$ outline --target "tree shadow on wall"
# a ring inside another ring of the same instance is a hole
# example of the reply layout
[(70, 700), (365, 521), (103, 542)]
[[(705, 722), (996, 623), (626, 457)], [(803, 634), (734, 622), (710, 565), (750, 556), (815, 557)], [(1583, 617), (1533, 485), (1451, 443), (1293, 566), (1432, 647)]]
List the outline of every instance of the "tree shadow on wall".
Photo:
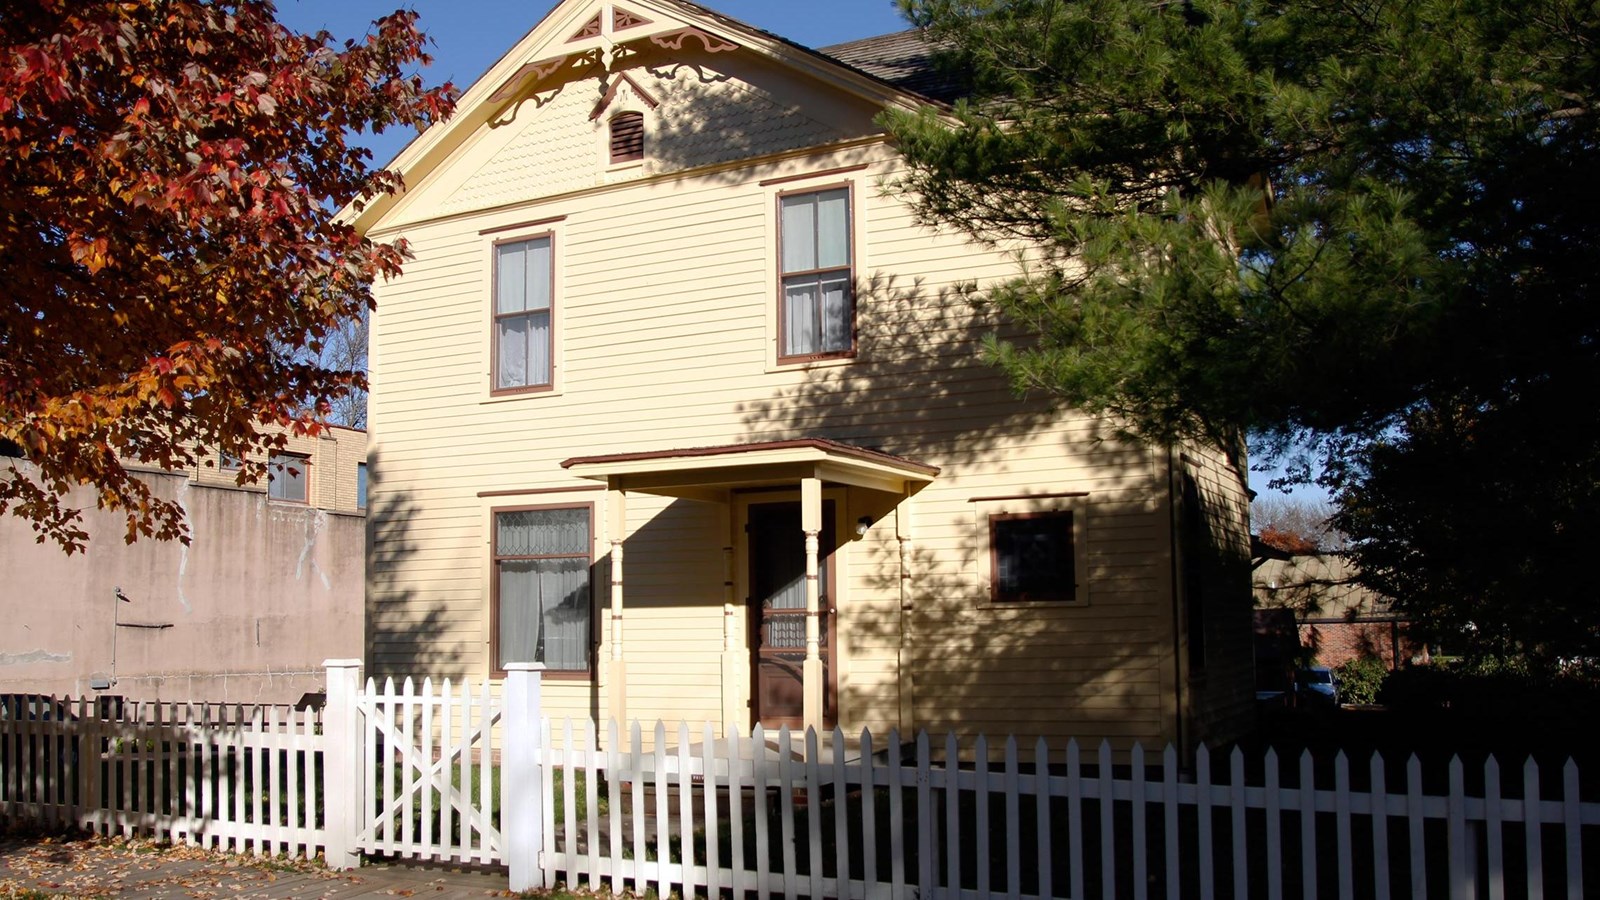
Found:
[[(873, 120), (879, 109), (862, 100), (858, 109), (829, 118), (818, 118), (820, 105), (814, 106), (793, 93), (792, 74), (775, 67), (732, 66), (727, 55), (698, 52), (698, 43), (690, 40), (682, 51), (664, 51), (653, 47), (629, 60), (626, 74), (657, 94), (660, 105), (654, 118), (647, 151), (652, 173), (674, 172), (809, 148), (881, 132)], [(730, 183), (748, 180), (750, 171), (736, 168), (721, 172), (707, 172), (706, 177)], [(619, 75), (612, 75), (599, 82), (602, 94)]]
[[(987, 548), (987, 533), (974, 529), (964, 537), (959, 555), (916, 548), (908, 555), (914, 586), (909, 612), (881, 602), (853, 610), (841, 638), (853, 653), (898, 645), (906, 628), (908, 649), (901, 688), (913, 691), (913, 726), (940, 742), (947, 733), (957, 735), (964, 753), (971, 751), (978, 735), (987, 735), (991, 755), (998, 757), (1007, 735), (1018, 735), (1026, 752), (1040, 735), (1058, 750), (1073, 738), (1090, 750), (1106, 738), (1118, 749), (1128, 749), (1134, 740), (1171, 731), (1170, 710), (1162, 710), (1158, 687), (1172, 676), (1170, 665), (1161, 666), (1161, 647), (1172, 639), (1159, 612), (1147, 623), (1133, 622), (1117, 598), (1092, 596), (1088, 608), (1046, 603), (994, 604), (963, 563)], [(900, 559), (893, 540), (867, 547), (861, 580), (877, 597), (899, 589)], [(841, 698), (849, 709), (884, 704), (883, 685), (842, 683)]]
[[(481, 611), (478, 602), (450, 604), (442, 599), (429, 598), (419, 586), (425, 579), (415, 568), (423, 545), (415, 530), (424, 509), (409, 491), (383, 490), (384, 462), (380, 450), (369, 454), (369, 477), (373, 488), (367, 514), (367, 582), (365, 600), (364, 677), (373, 677), (380, 685), (385, 677), (422, 679), (431, 676), (437, 685), (448, 676), (456, 686), (467, 676), (476, 682), (483, 674), (474, 645), (481, 642)], [(463, 558), (452, 565), (466, 566)]]
[[(847, 364), (818, 363), (804, 370), (798, 382), (767, 397), (738, 404), (748, 441), (799, 437), (821, 437), (882, 450), (935, 464), (956, 454), (975, 457), (992, 451), (1004, 441), (1043, 428), (1057, 417), (1049, 398), (1017, 396), (1004, 374), (981, 358), (983, 337), (992, 333), (1008, 339), (1022, 336), (990, 310), (974, 302), (966, 287), (944, 285), (931, 289), (922, 281), (879, 271), (855, 284), (857, 353)], [(1112, 435), (1098, 420), (1084, 420), (1088, 430), (1075, 438), (1096, 443)]]
[[(968, 742), (981, 732), (1001, 741), (1008, 732), (1045, 736), (1062, 745), (1070, 736), (1096, 743), (1104, 736), (1125, 747), (1130, 736), (1170, 732), (1158, 690), (1173, 674), (1159, 663), (1173, 642), (1170, 598), (1155, 596), (1150, 583), (1166, 559), (1140, 561), (1146, 570), (1130, 576), (1111, 541), (1086, 528), (1090, 605), (993, 603), (980, 564), (990, 551), (988, 522), (978, 506), (944, 508), (936, 543), (913, 543), (908, 564), (910, 610), (902, 615), (897, 599), (902, 591), (900, 550), (890, 531), (875, 530), (854, 558), (852, 577), (864, 601), (847, 612), (839, 639), (851, 657), (897, 655), (904, 628), (911, 631), (903, 664), (914, 695), (913, 726), (938, 734), (951, 730)], [(739, 406), (748, 440), (824, 437), (947, 468), (943, 477), (980, 478), (1021, 502), (1059, 492), (1069, 469), (1094, 455), (1099, 462), (1128, 460), (1095, 470), (1096, 514), (1151, 516), (1149, 450), (1117, 443), (1110, 423), (1083, 416), (1062, 427), (1060, 411), (1047, 397), (1017, 395), (1006, 376), (981, 357), (984, 336), (1024, 337), (959, 286), (928, 287), (923, 281), (878, 272), (857, 284), (857, 357), (846, 365), (814, 365), (783, 390)], [(841, 681), (841, 703), (847, 708), (879, 710), (897, 701), (892, 683)], [(1033, 442), (1048, 430), (1042, 446), (1050, 462), (1013, 460), (1010, 448)], [(961, 526), (952, 536), (945, 527), (947, 513)]]
[[(367, 513), (367, 578), (365, 622), (364, 677), (372, 677), (380, 686), (385, 678), (411, 678), (419, 685), (424, 677), (432, 678), (437, 691), (447, 676), (456, 690), (467, 681), (476, 693), (487, 675), (492, 649), (486, 640), (491, 587), (481, 580), (482, 550), (460, 550), (452, 556), (424, 546), (416, 524), (427, 521), (422, 504), (408, 491), (382, 490), (383, 464), (379, 450), (369, 455), (369, 472), (376, 489)], [(596, 560), (590, 570), (591, 591), (608, 579), (604, 560)], [(598, 680), (589, 679), (587, 700), (591, 717), (599, 717)], [(451, 579), (474, 586), (473, 593), (464, 597), (459, 587), (440, 583)], [(590, 633), (590, 653), (595, 653), (596, 634)]]

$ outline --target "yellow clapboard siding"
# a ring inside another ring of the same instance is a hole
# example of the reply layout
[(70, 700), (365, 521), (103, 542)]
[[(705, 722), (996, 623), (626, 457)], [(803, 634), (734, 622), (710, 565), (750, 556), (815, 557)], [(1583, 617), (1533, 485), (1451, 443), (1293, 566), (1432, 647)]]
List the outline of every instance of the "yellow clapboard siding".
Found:
[[(1012, 258), (915, 225), (907, 208), (876, 186), (897, 170), (892, 148), (876, 145), (602, 188), (570, 130), (589, 127), (583, 110), (564, 98), (506, 133), (479, 133), (389, 217), (418, 255), (400, 279), (379, 285), (374, 341), (376, 506), (392, 498), (395, 515), (375, 518), (373, 652), (388, 667), (432, 664), (487, 675), (492, 508), (546, 502), (594, 503), (597, 555), (607, 552), (607, 495), (596, 491), (481, 498), (481, 491), (580, 486), (558, 463), (568, 457), (820, 436), (879, 447), (943, 468), (906, 508), (914, 519), (909, 612), (903, 610), (894, 514), (838, 548), (839, 684), (844, 722), (898, 725), (903, 686), (918, 722), (1029, 729), (1035, 734), (1154, 739), (1170, 732), (1171, 530), (1165, 453), (1116, 441), (1109, 423), (1013, 396), (1003, 375), (975, 360), (980, 340), (993, 329), (952, 292), (962, 282), (1008, 278), (1018, 271)], [(724, 691), (748, 691), (748, 683), (722, 684), (724, 548), (739, 532), (716, 505), (629, 496), (625, 536), (625, 660), (629, 714), (672, 722), (721, 720)], [(797, 368), (776, 365), (775, 194), (842, 180), (853, 182), (861, 354), (853, 364)], [(1005, 607), (987, 603), (988, 513), (975, 498), (1079, 492), (1089, 605)], [(493, 241), (548, 229), (555, 234), (556, 392), (501, 401), (489, 391)], [(599, 682), (549, 684), (547, 695), (579, 716), (608, 703)], [(820, 121), (853, 121), (867, 134), (869, 113), (840, 100), (835, 109), (810, 86), (801, 93)], [(774, 172), (814, 171), (863, 162), (868, 169), (816, 181), (761, 187)], [(597, 634), (609, 632), (607, 565), (593, 568)], [(737, 678), (749, 678), (743, 597), (736, 595)], [(846, 523), (873, 505), (852, 491), (844, 495)], [(562, 221), (486, 235), (479, 232), (557, 215)], [(498, 201), (518, 205), (469, 215)]]

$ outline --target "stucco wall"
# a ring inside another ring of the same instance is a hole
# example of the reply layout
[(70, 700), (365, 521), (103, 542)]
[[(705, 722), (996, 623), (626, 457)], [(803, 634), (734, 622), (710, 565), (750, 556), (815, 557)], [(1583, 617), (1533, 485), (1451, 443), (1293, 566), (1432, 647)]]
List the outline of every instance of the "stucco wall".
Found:
[[(141, 472), (159, 497), (177, 500), (185, 508), (193, 537), (191, 545), (147, 540), (124, 544), (122, 516), (87, 508), (84, 519), (91, 536), (87, 552), (67, 556), (53, 544), (37, 544), (27, 523), (11, 515), (0, 516), (0, 613), (7, 624), (0, 631), (0, 692), (89, 695), (93, 677), (112, 677), (114, 632), (116, 685), (107, 693), (140, 700), (234, 702), (294, 702), (306, 691), (321, 690), (323, 659), (361, 656), (365, 516), (267, 500), (259, 491), (197, 483), (182, 475)], [(92, 505), (92, 496), (79, 494), (73, 501)], [(131, 602), (114, 600), (117, 587)]]

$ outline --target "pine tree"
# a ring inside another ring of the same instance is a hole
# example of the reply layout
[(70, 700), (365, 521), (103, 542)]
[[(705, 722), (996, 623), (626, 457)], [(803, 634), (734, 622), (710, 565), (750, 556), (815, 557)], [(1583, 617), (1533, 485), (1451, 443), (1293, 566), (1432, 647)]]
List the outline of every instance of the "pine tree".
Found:
[[(1594, 296), (1600, 235), (1599, 159), (1600, 6), (1579, 0), (1164, 1), (1130, 0), (903, 0), (908, 15), (948, 48), (946, 62), (971, 79), (972, 95), (953, 109), (884, 114), (910, 165), (898, 187), (924, 218), (1005, 247), (1027, 248), (1021, 276), (983, 295), (1033, 334), (1030, 342), (991, 341), (986, 350), (1021, 389), (1046, 391), (1091, 412), (1110, 414), (1147, 441), (1199, 438), (1229, 445), (1247, 432), (1272, 454), (1310, 446), (1347, 514), (1338, 521), (1375, 578), (1424, 611), (1447, 590), (1457, 596), (1450, 625), (1476, 621), (1469, 589), (1443, 576), (1490, 536), (1526, 545), (1473, 572), (1474, 586), (1496, 585), (1496, 652), (1553, 660), (1557, 649), (1526, 624), (1552, 585), (1520, 575), (1541, 554), (1531, 534), (1507, 534), (1494, 514), (1452, 523), (1473, 539), (1428, 543), (1428, 560), (1416, 558), (1431, 520), (1458, 507), (1393, 496), (1401, 469), (1462, 491), (1488, 472), (1514, 473), (1529, 515), (1558, 530), (1574, 516), (1596, 514), (1594, 480), (1572, 477), (1598, 455), (1593, 387), (1600, 384), (1600, 312)], [(1507, 434), (1512, 423), (1544, 446), (1549, 469), (1530, 470)], [(1585, 600), (1579, 644), (1600, 651), (1600, 602)], [(1449, 448), (1491, 434), (1469, 463)], [(1458, 426), (1441, 442), (1433, 422)]]

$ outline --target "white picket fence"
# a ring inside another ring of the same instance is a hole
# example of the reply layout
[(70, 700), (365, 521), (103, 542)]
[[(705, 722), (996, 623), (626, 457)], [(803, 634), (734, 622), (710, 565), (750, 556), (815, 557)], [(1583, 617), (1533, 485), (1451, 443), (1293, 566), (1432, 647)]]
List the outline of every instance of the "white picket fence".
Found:
[(1532, 761), (1504, 774), (1496, 763), (1425, 768), (1415, 757), (1395, 767), (1377, 755), (1362, 761), (1198, 752), (1191, 767), (1181, 768), (1177, 752), (1047, 746), (883, 736), (699, 729), (550, 721), (541, 715), (539, 667), (513, 665), (502, 687), (359, 681), (359, 661), (332, 661), (320, 731), (312, 715), (271, 708), (132, 705), (124, 715), (102, 718), (89, 702), (0, 705), (0, 816), (259, 853), (324, 854), (335, 869), (359, 864), (361, 853), (507, 866), (513, 889), (565, 884), (667, 895), (820, 897), (1197, 898), (1581, 898), (1595, 877), (1600, 804), (1582, 799), (1576, 765), (1544, 772)]
[(324, 843), (320, 814), (322, 740), (316, 731), (315, 712), (272, 706), (130, 703), (117, 712), (102, 710), (92, 699), (11, 698), (0, 703), (0, 816), (11, 821), (30, 821), (57, 827), (73, 826), (99, 834), (148, 835), (180, 843), (264, 855), (314, 856)]
[(923, 733), (906, 746), (892, 730), (880, 745), (867, 730), (854, 742), (841, 733), (793, 735), (788, 730), (716, 737), (710, 725), (694, 734), (684, 725), (672, 736), (659, 723), (647, 747), (636, 722), (625, 739), (612, 722), (603, 745), (588, 722), (544, 727), (539, 757), (544, 768), (542, 871), (544, 882), (667, 893), (832, 897), (1189, 898), (1584, 897), (1582, 829), (1600, 827), (1600, 804), (1580, 801), (1577, 766), (1562, 769), (1559, 799), (1542, 799), (1540, 770), (1530, 759), (1514, 796), (1507, 796), (1494, 760), (1484, 766), (1482, 793), (1466, 791), (1466, 766), (1451, 763), (1445, 793), (1426, 791), (1420, 761), (1409, 759), (1397, 791), (1382, 757), (1374, 755), (1362, 780), (1341, 753), (1324, 774), (1308, 752), (1290, 773), (1270, 750), (1253, 778), (1242, 750), (1225, 756), (1226, 772), (1215, 772), (1213, 756), (1201, 748), (1191, 778), (1181, 771), (1175, 749), (1150, 759), (1139, 746), (1120, 758), (1104, 743), (1090, 756), (1073, 743), (1054, 751), (1042, 739), (1025, 755), (1008, 739), (991, 762), (984, 738), (963, 757), (954, 735), (937, 745)]

